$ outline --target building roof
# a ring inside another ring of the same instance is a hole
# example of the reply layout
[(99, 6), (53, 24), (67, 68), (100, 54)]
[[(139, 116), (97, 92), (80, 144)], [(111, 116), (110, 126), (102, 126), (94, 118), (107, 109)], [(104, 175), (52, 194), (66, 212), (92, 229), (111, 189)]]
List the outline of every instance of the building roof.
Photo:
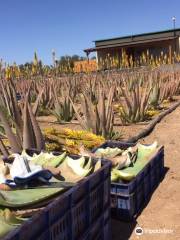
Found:
[(107, 39), (98, 40), (94, 41), (95, 43), (95, 47), (83, 50), (87, 53), (87, 54), (91, 52), (100, 50), (106, 48), (113, 48), (130, 46), (134, 46), (138, 44), (146, 44), (156, 42), (172, 40), (173, 39), (180, 36), (180, 28), (176, 28), (178, 29), (171, 29), (163, 31), (153, 32), (138, 34), (134, 35), (130, 35), (122, 37), (113, 38)]
[(139, 44), (146, 44), (156, 42), (160, 42), (170, 40), (172, 40), (178, 37), (168, 37), (166, 38), (151, 39), (149, 40), (137, 41), (125, 43), (118, 44), (114, 44), (106, 46), (98, 46), (93, 48), (85, 49), (84, 51), (88, 53), (88, 52), (92, 52), (105, 49), (107, 48), (111, 48), (126, 47), (128, 46), (131, 47), (135, 46)]
[(95, 40), (92, 42), (99, 42), (113, 40), (122, 39), (131, 38), (144, 36), (153, 35), (165, 33), (173, 33), (174, 31), (178, 32), (176, 31), (180, 31), (180, 28), (175, 28), (177, 29), (169, 29), (161, 31), (149, 32), (139, 34), (135, 34), (123, 36), (113, 38), (103, 39)]

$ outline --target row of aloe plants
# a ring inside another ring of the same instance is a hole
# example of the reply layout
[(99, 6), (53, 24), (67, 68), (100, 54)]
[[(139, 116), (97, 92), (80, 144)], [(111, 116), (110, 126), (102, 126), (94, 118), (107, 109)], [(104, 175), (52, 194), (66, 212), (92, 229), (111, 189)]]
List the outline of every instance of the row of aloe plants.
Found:
[[(127, 123), (144, 121), (147, 117), (147, 111), (150, 109), (158, 109), (164, 100), (173, 100), (175, 95), (179, 95), (180, 79), (180, 67), (174, 68), (165, 68), (149, 69), (134, 71), (115, 71), (99, 72), (88, 74), (79, 74), (60, 76), (53, 75), (48, 77), (40, 74), (27, 77), (29, 78), (10, 76), (7, 78), (2, 70), (0, 82), (1, 87), (0, 92), (0, 100), (1, 108), (0, 112), (1, 126), (1, 137), (4, 133), (8, 138), (13, 151), (20, 151), (24, 148), (34, 148), (43, 149), (45, 146), (43, 136), (39, 127), (36, 117), (44, 111), (55, 115), (59, 123), (71, 121), (77, 119), (82, 128), (109, 139), (117, 136), (114, 130), (115, 118), (121, 119), (122, 124)], [(2, 152), (7, 155), (7, 151), (1, 139), (0, 145)], [(17, 100), (17, 93), (19, 93), (21, 100)]]

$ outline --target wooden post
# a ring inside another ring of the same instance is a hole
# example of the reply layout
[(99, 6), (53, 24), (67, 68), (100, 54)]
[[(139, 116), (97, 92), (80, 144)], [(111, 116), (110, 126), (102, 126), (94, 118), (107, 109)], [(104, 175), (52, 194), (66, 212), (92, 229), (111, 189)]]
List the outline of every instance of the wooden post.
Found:
[(173, 46), (169, 45), (169, 54), (170, 64), (172, 64), (172, 47)]

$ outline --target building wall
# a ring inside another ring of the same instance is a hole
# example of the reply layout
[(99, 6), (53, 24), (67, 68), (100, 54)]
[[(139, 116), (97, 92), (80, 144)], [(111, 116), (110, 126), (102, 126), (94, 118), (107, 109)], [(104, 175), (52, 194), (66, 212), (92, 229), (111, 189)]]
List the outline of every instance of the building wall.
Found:
[(132, 46), (129, 47), (127, 46), (123, 48), (119, 47), (120, 48), (107, 48), (97, 51), (97, 56), (99, 69), (100, 67), (100, 63), (107, 58), (111, 57), (115, 57), (121, 60), (122, 53), (122, 49), (124, 49), (125, 50), (127, 55), (132, 56), (133, 56), (133, 59), (139, 60), (140, 56), (142, 56), (143, 53), (147, 53), (147, 49), (148, 50), (150, 55), (153, 55), (153, 57), (158, 57), (161, 55), (161, 51), (162, 52), (168, 56), (172, 55), (174, 52), (174, 51), (178, 52), (180, 48), (180, 37), (177, 37), (179, 38), (169, 40), (153, 42), (154, 43), (142, 44), (138, 44), (132, 47)]
[(105, 49), (101, 51), (97, 51), (97, 56), (98, 68), (101, 69), (102, 67), (102, 62), (106, 62), (107, 64), (107, 65), (104, 65), (104, 68), (108, 68), (108, 61), (111, 59), (109, 58), (118, 58), (116, 59), (120, 60), (121, 56), (122, 49), (121, 48), (118, 48), (114, 49)]

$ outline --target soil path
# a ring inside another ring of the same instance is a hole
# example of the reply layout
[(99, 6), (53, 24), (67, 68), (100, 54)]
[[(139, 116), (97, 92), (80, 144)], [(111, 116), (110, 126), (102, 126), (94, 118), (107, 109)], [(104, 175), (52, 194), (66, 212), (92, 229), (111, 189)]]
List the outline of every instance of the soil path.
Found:
[[(167, 116), (158, 124), (150, 135), (144, 139), (146, 143), (152, 143), (155, 139), (160, 144), (165, 146), (165, 166), (167, 171), (164, 178), (155, 191), (152, 196), (149, 202), (140, 215), (134, 222), (130, 223), (126, 223), (114, 220), (112, 220), (112, 230), (113, 240), (124, 240), (128, 239), (133, 240), (139, 239), (146, 240), (152, 240), (156, 239), (161, 240), (180, 240), (180, 106), (173, 112)], [(142, 227), (144, 230), (148, 229), (154, 231), (159, 230), (167, 232), (165, 233), (144, 233), (143, 235), (139, 236), (136, 235), (134, 229), (138, 226)]]

